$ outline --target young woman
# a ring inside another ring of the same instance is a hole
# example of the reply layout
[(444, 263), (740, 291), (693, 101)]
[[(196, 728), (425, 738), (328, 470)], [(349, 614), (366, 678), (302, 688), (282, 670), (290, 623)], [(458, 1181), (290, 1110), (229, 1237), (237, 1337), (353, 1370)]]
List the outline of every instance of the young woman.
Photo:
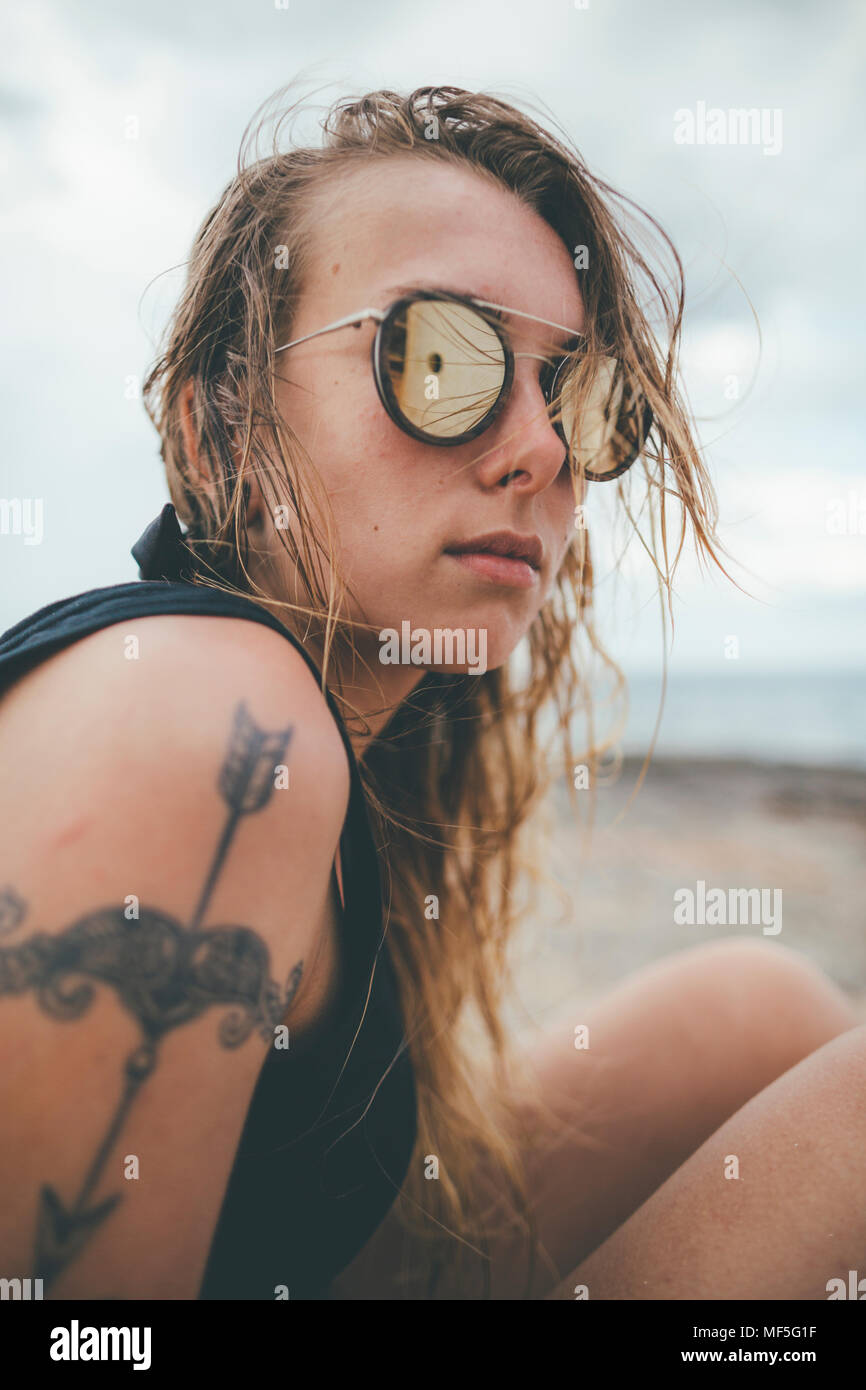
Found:
[(144, 394), (160, 437), (172, 502), (134, 548), (142, 578), (54, 604), (9, 630), (0, 643), (3, 842), (0, 875), (0, 1047), (3, 1051), (0, 1228), (3, 1273), (40, 1276), (52, 1296), (101, 1298), (825, 1298), (827, 1280), (861, 1263), (866, 1230), (863, 1166), (866, 1034), (842, 994), (809, 963), (778, 945), (742, 939), (687, 950), (630, 979), (586, 1017), (569, 1013), (528, 1053), (517, 1051), (500, 1014), (523, 836), (550, 776), (541, 730), (547, 706), (558, 712), (566, 770), (573, 767), (572, 716), (586, 701), (574, 635), (601, 651), (591, 623), (592, 576), (582, 502), (591, 488), (613, 487), (623, 508), (639, 474), (666, 554), (665, 499), (674, 497), (703, 554), (717, 560), (713, 493), (677, 390), (675, 370), (682, 306), (621, 226), (615, 193), (590, 175), (575, 151), (527, 115), (489, 94), (426, 87), (405, 97), (386, 90), (334, 107), (321, 145), (242, 162), (195, 239), (185, 288)]

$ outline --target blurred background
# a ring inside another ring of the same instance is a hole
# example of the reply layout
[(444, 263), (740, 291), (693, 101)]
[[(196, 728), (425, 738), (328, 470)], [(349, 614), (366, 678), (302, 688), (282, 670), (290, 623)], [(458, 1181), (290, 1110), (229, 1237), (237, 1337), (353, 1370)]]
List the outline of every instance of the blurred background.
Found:
[[(168, 497), (155, 439), (138, 395), (199, 223), (233, 173), (241, 134), (255, 109), (277, 86), (305, 77), (313, 104), (296, 135), (315, 142), (319, 117), (335, 98), (382, 86), (405, 90), (433, 82), (492, 90), (560, 124), (593, 169), (652, 213), (672, 236), (685, 265), (688, 297), (681, 367), (719, 497), (721, 535), (739, 588), (700, 569), (689, 546), (675, 575), (674, 634), (665, 641), (653, 566), (616, 517), (603, 486), (590, 492), (588, 519), (599, 580), (597, 626), (629, 680), (630, 710), (621, 741), (622, 767), (598, 792), (594, 835), (586, 835), (560, 787), (555, 802), (556, 883), (518, 953), (521, 1000), (533, 1020), (575, 995), (588, 1000), (643, 961), (731, 930), (801, 947), (865, 1001), (866, 655), (866, 485), (861, 428), (864, 340), (862, 84), (866, 10), (854, 0), (823, 6), (815, 0), (668, 0), (656, 7), (633, 0), (484, 0), (480, 3), (312, 0), (40, 0), (5, 14), (0, 119), (4, 334), (0, 476), (0, 630), (55, 598), (136, 577), (129, 547)], [(759, 924), (676, 925), (672, 894), (701, 880), (709, 887), (781, 890), (783, 929), (770, 937)], [(701, 112), (760, 110), (765, 134), (743, 143), (700, 142)], [(659, 711), (664, 667), (668, 684), (653, 763), (633, 797)], [(697, 122), (694, 143), (683, 141), (685, 111)]]

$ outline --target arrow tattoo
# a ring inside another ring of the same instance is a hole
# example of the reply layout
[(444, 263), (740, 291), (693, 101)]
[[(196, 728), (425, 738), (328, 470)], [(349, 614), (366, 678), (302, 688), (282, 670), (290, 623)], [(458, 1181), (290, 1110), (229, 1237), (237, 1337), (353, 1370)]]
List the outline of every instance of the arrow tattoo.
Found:
[[(292, 734), (291, 726), (271, 733), (260, 729), (242, 702), (236, 709), (228, 749), (217, 783), (229, 813), (189, 926), (158, 910), (142, 907), (138, 920), (128, 920), (123, 907), (108, 908), (86, 915), (58, 934), (37, 933), (20, 946), (0, 948), (0, 995), (20, 995), (33, 988), (39, 1007), (51, 1017), (66, 1021), (82, 1017), (95, 997), (94, 981), (110, 986), (141, 1028), (142, 1042), (125, 1061), (122, 1095), (72, 1205), (67, 1207), (52, 1186), (43, 1185), (39, 1198), (34, 1260), (35, 1274), (47, 1288), (70, 1263), (120, 1202), (120, 1192), (88, 1205), (138, 1091), (157, 1065), (159, 1040), (169, 1031), (190, 1021), (217, 1004), (231, 1006), (217, 1028), (220, 1043), (227, 1048), (239, 1047), (254, 1030), (269, 1042), (299, 988), (304, 962), (293, 966), (284, 990), (271, 978), (269, 948), (259, 935), (246, 926), (227, 926), (204, 929), (200, 927), (241, 817), (264, 809), (274, 789), (274, 769), (283, 763)], [(22, 900), (10, 889), (0, 895), (0, 936), (15, 931), (27, 912)]]

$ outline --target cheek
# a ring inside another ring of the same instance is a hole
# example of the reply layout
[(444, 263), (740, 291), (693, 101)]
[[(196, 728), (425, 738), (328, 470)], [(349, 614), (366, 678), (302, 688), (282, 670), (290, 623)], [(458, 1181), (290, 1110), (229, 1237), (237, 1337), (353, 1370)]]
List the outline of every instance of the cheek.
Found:
[(345, 399), (322, 426), (313, 458), (327, 488), (334, 512), (349, 535), (357, 536), (360, 531), (392, 546), (418, 544), (420, 533), (434, 501), (435, 475), (426, 447), (403, 434), (387, 416), (374, 390), (374, 399), (350, 405)]
[(421, 556), (426, 510), (417, 485), (417, 462), (406, 457), (400, 443), (376, 417), (365, 410), (356, 422), (357, 428), (345, 435), (331, 427), (321, 438), (320, 451), (315, 461), (324, 482), (333, 514), (338, 548), (345, 568), (355, 583), (367, 587), (371, 580), (381, 589), (404, 582)]
[(357, 361), (348, 364), (318, 358), (294, 364), (290, 375), (287, 365), (277, 386), (277, 404), (280, 412), (324, 477), (330, 461), (339, 466), (372, 443), (381, 424), (381, 408), (368, 356), (362, 354)]
[(338, 478), (341, 484), (353, 479), (362, 490), (367, 481), (380, 480), (386, 471), (386, 460), (400, 447), (393, 437), (393, 428), (379, 400), (367, 359), (355, 369), (338, 380), (333, 375), (326, 383), (316, 382), (314, 449), (311, 454), (323, 475)]

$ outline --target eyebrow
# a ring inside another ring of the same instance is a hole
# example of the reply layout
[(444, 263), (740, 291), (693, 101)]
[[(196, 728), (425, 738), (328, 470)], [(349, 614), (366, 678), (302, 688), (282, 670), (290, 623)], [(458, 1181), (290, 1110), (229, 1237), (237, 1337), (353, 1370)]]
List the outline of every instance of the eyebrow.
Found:
[[(504, 297), (490, 290), (472, 291), (465, 288), (446, 284), (441, 281), (433, 281), (422, 279), (389, 287), (383, 293), (390, 295), (404, 296), (420, 290), (433, 291), (437, 290), (456, 295), (462, 298), (477, 299), (501, 303)], [(565, 335), (565, 341), (559, 345), (562, 351), (569, 352), (586, 335), (562, 326), (541, 324)], [(494, 308), (484, 310), (504, 326), (510, 312), (522, 318), (522, 311)]]
[[(388, 287), (384, 292), (389, 295), (402, 296), (411, 294), (417, 291), (439, 291), (469, 299), (480, 299), (501, 302), (501, 297), (495, 293), (468, 289), (462, 286), (449, 285), (440, 280), (436, 281), (422, 279)], [(491, 309), (487, 311), (500, 322), (504, 322), (506, 316), (504, 312), (498, 309)]]

